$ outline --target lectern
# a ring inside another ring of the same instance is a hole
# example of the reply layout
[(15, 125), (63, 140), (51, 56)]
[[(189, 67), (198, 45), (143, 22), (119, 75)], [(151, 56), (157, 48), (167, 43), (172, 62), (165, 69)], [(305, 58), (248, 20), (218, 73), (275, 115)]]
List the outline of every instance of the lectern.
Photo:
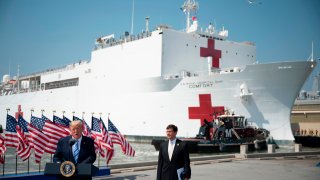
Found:
[(60, 178), (64, 178), (63, 177), (68, 178), (75, 179), (73, 178), (79, 179), (83, 179), (90, 178), (95, 175), (98, 171), (99, 169), (93, 165), (91, 164), (79, 164), (75, 166), (72, 162), (67, 161), (63, 163), (46, 163), (44, 175), (49, 176), (56, 176)]

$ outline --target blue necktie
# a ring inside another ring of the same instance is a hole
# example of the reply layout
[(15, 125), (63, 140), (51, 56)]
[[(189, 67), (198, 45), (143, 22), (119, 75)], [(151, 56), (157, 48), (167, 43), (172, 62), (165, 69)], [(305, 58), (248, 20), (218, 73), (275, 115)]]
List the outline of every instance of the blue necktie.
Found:
[(79, 150), (78, 141), (76, 141), (76, 143), (74, 145), (73, 153), (76, 164), (78, 162)]

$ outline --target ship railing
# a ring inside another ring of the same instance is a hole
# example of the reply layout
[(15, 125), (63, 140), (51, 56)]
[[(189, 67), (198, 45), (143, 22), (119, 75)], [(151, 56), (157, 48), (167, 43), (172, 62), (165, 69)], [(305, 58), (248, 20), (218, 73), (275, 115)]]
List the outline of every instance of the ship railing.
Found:
[(113, 38), (104, 40), (100, 40), (99, 42), (96, 42), (96, 44), (93, 50), (97, 50), (106, 48), (118, 45), (125, 43), (134, 41), (142, 39), (144, 39), (151, 36), (153, 34), (150, 32), (143, 32), (136, 35), (130, 35), (128, 34), (120, 36), (120, 38), (118, 39)]
[(231, 67), (233, 68), (228, 68), (222, 69), (220, 70), (220, 74), (231, 73), (235, 73), (244, 71), (243, 70), (243, 68), (237, 67)]
[(54, 73), (59, 72), (60, 72), (73, 69), (81, 65), (88, 64), (89, 62), (89, 60), (80, 60), (79, 62), (66, 65), (55, 68), (48, 69), (46, 70), (33, 73), (20, 76), (19, 79), (27, 79), (27, 78), (41, 75)]
[(11, 89), (7, 90), (2, 89), (1, 91), (0, 89), (0, 96), (6, 96), (10, 95), (19, 94), (33, 92), (39, 91), (44, 89), (40, 87), (42, 86), (40, 85), (32, 85), (34, 86), (30, 86), (29, 88), (19, 88), (19, 91), (18, 88), (16, 86)]
[(163, 75), (163, 79), (176, 79), (190, 77), (198, 77), (211, 75), (218, 74), (233, 73), (242, 72), (243, 70), (243, 68), (238, 67), (234, 67), (232, 68), (227, 68), (223, 69), (217, 68), (212, 68), (210, 72), (206, 71), (196, 71), (192, 72), (184, 70), (179, 73), (173, 74), (171, 74)]
[(189, 77), (205, 76), (209, 75), (208, 74), (208, 71), (197, 71), (193, 72), (182, 70), (184, 71), (179, 72), (181, 73), (171, 74), (163, 75), (163, 79), (177, 79)]

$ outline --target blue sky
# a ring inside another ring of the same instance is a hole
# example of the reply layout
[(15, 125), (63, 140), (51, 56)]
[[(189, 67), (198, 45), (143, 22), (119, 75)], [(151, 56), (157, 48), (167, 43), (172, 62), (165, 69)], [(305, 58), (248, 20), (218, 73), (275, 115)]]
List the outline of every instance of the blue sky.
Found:
[[(96, 38), (103, 35), (114, 34), (117, 38), (126, 31), (131, 31), (132, 0), (8, 0), (0, 0), (0, 77), (6, 74), (16, 75), (18, 63), (20, 67), (20, 74), (27, 74), (69, 64), (83, 60), (89, 60)], [(229, 40), (240, 41), (253, 41), (257, 47), (257, 58), (260, 63), (297, 60), (306, 60), (311, 52), (311, 42), (314, 42), (314, 56), (320, 59), (320, 0), (257, 0), (251, 4), (246, 0), (198, 0), (200, 8), (197, 15), (200, 26), (205, 27), (212, 21), (219, 30), (223, 26), (229, 30)], [(183, 29), (185, 25), (185, 17), (180, 8), (185, 0), (135, 0), (134, 26), (133, 30), (134, 34), (141, 32), (145, 27), (145, 17), (150, 16), (150, 29), (154, 29), (158, 24), (167, 24), (176, 29)], [(319, 73), (319, 65), (314, 73)]]

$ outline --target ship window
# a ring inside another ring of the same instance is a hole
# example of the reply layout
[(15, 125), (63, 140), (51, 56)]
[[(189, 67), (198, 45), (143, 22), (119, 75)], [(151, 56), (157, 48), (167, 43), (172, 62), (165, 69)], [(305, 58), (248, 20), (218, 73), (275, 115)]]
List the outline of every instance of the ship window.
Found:
[(79, 78), (74, 78), (72, 79), (68, 79), (60, 81), (56, 81), (47, 83), (45, 84), (45, 88), (46, 90), (51, 89), (62, 88), (64, 87), (77, 86), (79, 81)]

